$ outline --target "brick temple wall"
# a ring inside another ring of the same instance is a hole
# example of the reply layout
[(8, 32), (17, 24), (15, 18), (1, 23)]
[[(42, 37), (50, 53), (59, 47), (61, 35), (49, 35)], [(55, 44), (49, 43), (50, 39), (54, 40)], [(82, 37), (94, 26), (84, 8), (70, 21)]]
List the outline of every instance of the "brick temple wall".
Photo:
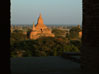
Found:
[(83, 0), (83, 22), (82, 29), (83, 27), (82, 42), (81, 57), (81, 66), (83, 74), (99, 74), (99, 0)]

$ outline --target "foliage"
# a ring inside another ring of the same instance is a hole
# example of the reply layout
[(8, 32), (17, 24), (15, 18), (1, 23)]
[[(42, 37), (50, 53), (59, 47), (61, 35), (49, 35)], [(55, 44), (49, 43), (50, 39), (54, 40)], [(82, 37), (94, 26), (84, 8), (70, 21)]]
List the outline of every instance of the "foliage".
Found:
[(20, 30), (15, 30), (14, 32), (10, 34), (10, 44), (12, 45), (16, 42), (22, 41), (27, 39), (27, 36), (23, 34), (24, 33)]
[(71, 39), (70, 44), (76, 46), (79, 50), (80, 52), (81, 44), (82, 44), (81, 40), (72, 40)]
[(55, 34), (55, 37), (62, 37), (60, 36), (64, 35), (65, 31), (58, 29), (53, 29), (52, 32), (53, 33)]
[(79, 52), (79, 50), (77, 46), (75, 45), (78, 43), (73, 42), (67, 43), (66, 39), (67, 40), (68, 39), (60, 37), (56, 38), (48, 37), (43, 37), (41, 38), (40, 38), (36, 40), (25, 40), (18, 42), (14, 43), (11, 47), (11, 56), (13, 57), (17, 57), (18, 53), (17, 55), (16, 50), (17, 48), (17, 51), (23, 51), (24, 49), (24, 52), (22, 52), (22, 57), (31, 56), (61, 56), (63, 52)]
[(79, 31), (80, 33), (81, 29), (77, 27), (72, 27), (70, 30), (70, 31), (69, 35), (66, 36), (70, 39), (79, 39)]

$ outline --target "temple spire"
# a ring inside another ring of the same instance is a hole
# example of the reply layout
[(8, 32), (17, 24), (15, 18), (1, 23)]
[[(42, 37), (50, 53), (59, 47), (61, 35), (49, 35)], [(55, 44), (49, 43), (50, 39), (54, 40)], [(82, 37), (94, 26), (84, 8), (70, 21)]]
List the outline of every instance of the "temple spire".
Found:
[(33, 21), (33, 26), (32, 30), (34, 31), (35, 29), (35, 25)]
[(43, 21), (41, 13), (40, 12), (40, 16), (39, 16), (37, 24), (43, 24)]

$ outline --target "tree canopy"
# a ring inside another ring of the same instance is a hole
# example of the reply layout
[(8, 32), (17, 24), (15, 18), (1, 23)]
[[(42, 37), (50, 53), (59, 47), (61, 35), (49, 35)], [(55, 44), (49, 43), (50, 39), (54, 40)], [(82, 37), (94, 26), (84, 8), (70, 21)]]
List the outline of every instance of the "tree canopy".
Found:
[(81, 29), (77, 27), (72, 27), (70, 30), (68, 35), (66, 36), (70, 39), (79, 39), (79, 31), (80, 33)]

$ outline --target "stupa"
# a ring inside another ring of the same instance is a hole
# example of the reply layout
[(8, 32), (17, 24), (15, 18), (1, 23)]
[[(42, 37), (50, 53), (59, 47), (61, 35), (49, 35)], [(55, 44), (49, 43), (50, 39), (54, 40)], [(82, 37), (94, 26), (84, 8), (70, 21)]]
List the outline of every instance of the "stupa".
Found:
[(30, 34), (30, 39), (37, 39), (41, 37), (55, 37), (55, 36), (48, 27), (44, 24), (43, 25), (43, 21), (41, 13), (40, 14), (40, 15), (38, 19), (36, 26), (33, 21), (33, 26), (32, 30)]

